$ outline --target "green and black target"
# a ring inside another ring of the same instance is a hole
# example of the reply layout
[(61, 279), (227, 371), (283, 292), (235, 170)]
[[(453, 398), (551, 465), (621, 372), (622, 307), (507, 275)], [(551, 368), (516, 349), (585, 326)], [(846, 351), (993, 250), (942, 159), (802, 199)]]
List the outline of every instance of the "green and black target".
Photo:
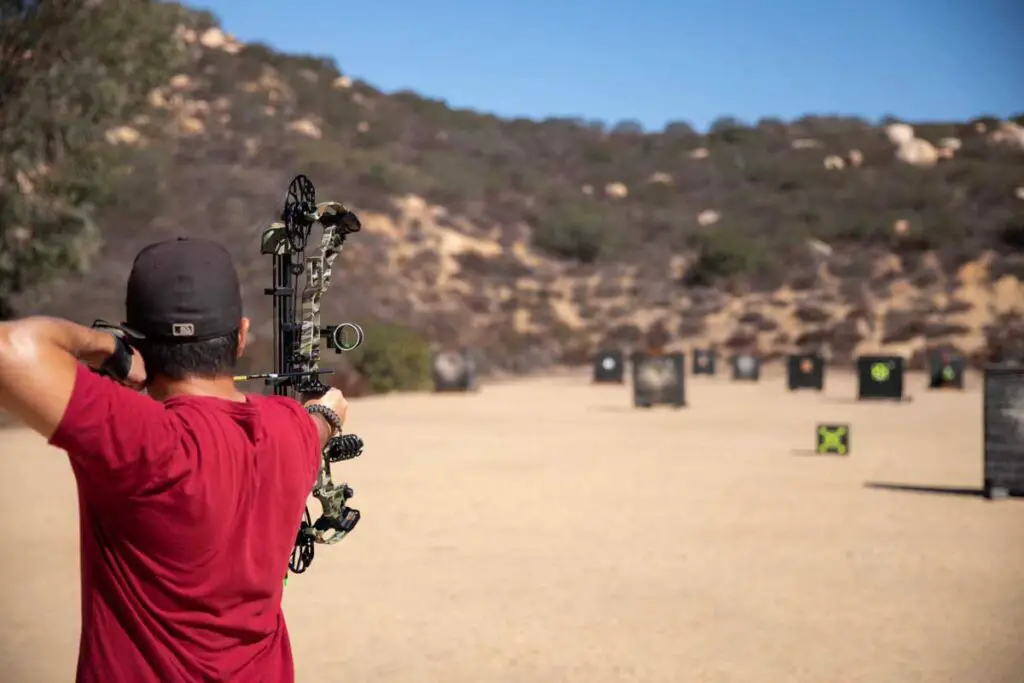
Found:
[(928, 353), (929, 369), (929, 389), (963, 389), (966, 360), (963, 355), (955, 351), (945, 350), (933, 350)]
[(850, 454), (851, 440), (851, 433), (849, 424), (818, 424), (816, 430), (816, 453), (824, 455), (840, 455), (845, 456)]
[(712, 349), (694, 349), (692, 353), (692, 366), (691, 370), (693, 375), (703, 375), (712, 376), (716, 374), (716, 369), (717, 353)]
[(825, 364), (823, 356), (816, 354), (798, 354), (789, 356), (787, 360), (787, 384), (790, 391), (801, 389), (807, 389), (823, 391)]
[(858, 390), (858, 399), (877, 399), (900, 400), (904, 399), (904, 359), (898, 356), (882, 355), (861, 356), (857, 360)]

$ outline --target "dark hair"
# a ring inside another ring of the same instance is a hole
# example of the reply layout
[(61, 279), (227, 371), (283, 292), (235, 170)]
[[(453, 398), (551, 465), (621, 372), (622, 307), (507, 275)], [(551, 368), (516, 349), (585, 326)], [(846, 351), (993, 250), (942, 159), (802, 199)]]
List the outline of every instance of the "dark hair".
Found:
[(159, 376), (175, 380), (181, 380), (191, 377), (210, 378), (233, 374), (238, 359), (239, 331), (235, 330), (229, 334), (204, 341), (168, 343), (146, 341), (138, 343), (139, 351), (143, 358), (147, 375), (151, 378)]

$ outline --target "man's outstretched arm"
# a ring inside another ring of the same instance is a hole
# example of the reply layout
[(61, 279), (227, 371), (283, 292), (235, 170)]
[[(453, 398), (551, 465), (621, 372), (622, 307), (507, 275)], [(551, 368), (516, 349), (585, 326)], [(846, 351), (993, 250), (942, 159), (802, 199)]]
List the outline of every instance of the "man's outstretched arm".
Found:
[(32, 317), (0, 324), (0, 408), (10, 413), (49, 440), (53, 435), (67, 410), (74, 388), (79, 360), (93, 367), (99, 367), (115, 350), (115, 341), (112, 335), (61, 319), (46, 317)]

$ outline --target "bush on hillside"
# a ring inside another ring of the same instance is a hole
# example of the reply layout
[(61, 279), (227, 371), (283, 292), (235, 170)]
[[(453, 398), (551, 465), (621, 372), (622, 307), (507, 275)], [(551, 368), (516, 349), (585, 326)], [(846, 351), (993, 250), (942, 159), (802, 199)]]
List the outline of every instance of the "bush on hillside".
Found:
[(384, 393), (396, 391), (415, 391), (429, 388), (432, 378), (432, 352), (429, 342), (409, 328), (391, 323), (375, 323), (364, 326), (365, 338), (362, 345), (344, 356), (349, 364), (368, 384), (372, 393)]
[(626, 228), (608, 214), (601, 205), (582, 202), (564, 202), (555, 205), (536, 219), (533, 231), (533, 243), (535, 247), (556, 257), (588, 264), (611, 254), (620, 243)]
[(727, 228), (720, 228), (698, 234), (693, 240), (697, 258), (685, 271), (683, 281), (687, 286), (706, 287), (750, 273), (765, 263), (765, 257), (758, 249), (758, 244)]

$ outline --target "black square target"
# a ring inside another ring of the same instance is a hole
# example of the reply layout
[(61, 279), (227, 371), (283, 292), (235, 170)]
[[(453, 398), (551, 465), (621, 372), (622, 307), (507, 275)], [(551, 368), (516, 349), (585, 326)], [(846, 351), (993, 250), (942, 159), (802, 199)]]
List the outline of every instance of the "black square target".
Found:
[(787, 383), (789, 390), (808, 389), (822, 391), (824, 387), (825, 362), (823, 356), (816, 354), (797, 354), (787, 357)]
[(861, 356), (857, 359), (858, 399), (879, 399), (900, 400), (904, 399), (904, 359), (898, 356), (880, 355)]
[(660, 404), (681, 407), (685, 405), (685, 357), (683, 353), (672, 353), (661, 355), (655, 355), (644, 353), (633, 354), (632, 372), (633, 396), (635, 407), (649, 407)]
[(1016, 366), (992, 365), (984, 369), (983, 414), (984, 446), (984, 492), (990, 498), (1006, 495), (1024, 496), (1024, 367)]
[(593, 368), (593, 381), (596, 383), (624, 383), (625, 379), (625, 356), (623, 352), (619, 350), (605, 350), (598, 352), (595, 358)]
[(966, 366), (966, 359), (958, 352), (950, 350), (932, 350), (928, 353), (929, 389), (963, 389)]
[(712, 376), (716, 374), (717, 353), (711, 349), (694, 349), (692, 352), (692, 366), (691, 371), (693, 375), (705, 375)]
[(738, 381), (746, 381), (757, 382), (760, 378), (761, 366), (762, 362), (760, 357), (750, 353), (742, 353), (734, 356), (731, 363), (732, 367), (732, 379)]
[(477, 387), (477, 377), (475, 359), (467, 349), (457, 351), (443, 351), (436, 353), (433, 359), (433, 375), (435, 392), (460, 392), (475, 391)]

